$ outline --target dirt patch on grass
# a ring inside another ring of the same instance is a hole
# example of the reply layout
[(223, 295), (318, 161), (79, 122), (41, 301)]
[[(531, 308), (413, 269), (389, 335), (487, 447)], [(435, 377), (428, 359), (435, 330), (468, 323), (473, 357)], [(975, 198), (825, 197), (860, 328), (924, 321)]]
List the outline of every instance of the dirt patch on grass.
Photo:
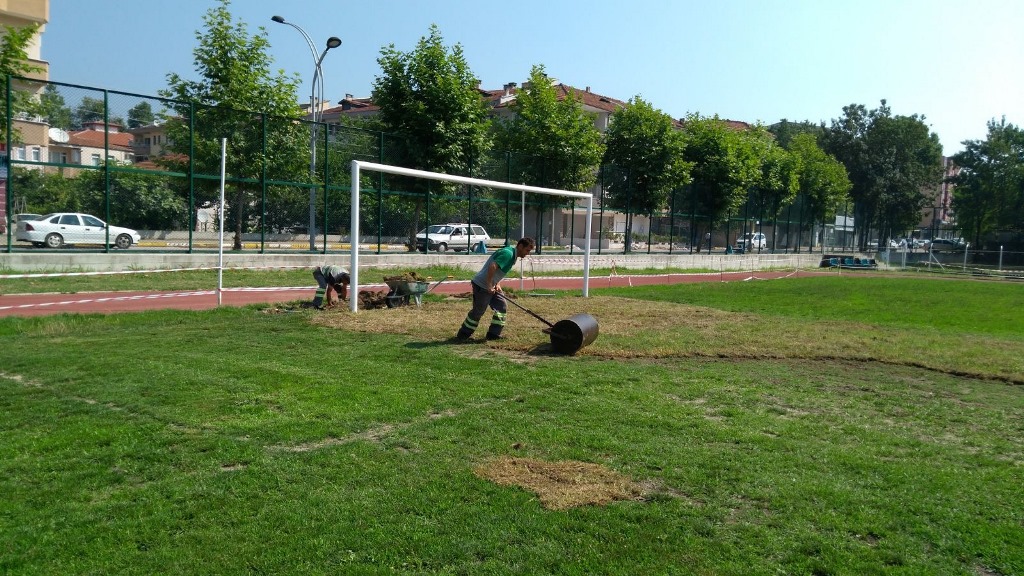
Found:
[(597, 464), (575, 461), (549, 462), (527, 458), (503, 457), (478, 466), (473, 470), (477, 476), (503, 486), (515, 486), (523, 488), (536, 494), (542, 506), (553, 511), (588, 505), (605, 505), (618, 500), (641, 500), (646, 492), (642, 486), (623, 475)]
[[(516, 300), (552, 323), (583, 313), (592, 315), (599, 322), (599, 334), (594, 343), (579, 350), (576, 355), (616, 358), (675, 356), (680, 354), (679, 344), (664, 337), (667, 332), (685, 332), (693, 335), (687, 340), (696, 340), (699, 333), (721, 330), (722, 322), (743, 324), (737, 314), (704, 308), (657, 302), (643, 302), (615, 297), (573, 298), (537, 298), (521, 297)], [(390, 309), (361, 310), (354, 314), (345, 309), (310, 311), (313, 323), (334, 328), (370, 333), (408, 335), (422, 345), (444, 343), (454, 337), (465, 318), (471, 304), (468, 298), (450, 297), (445, 299), (425, 301), (421, 307), (406, 306)], [(473, 348), (522, 353), (541, 356), (552, 353), (549, 335), (542, 332), (547, 325), (510, 305), (501, 341), (485, 341), (484, 336), (491, 319), (490, 311), (481, 319), (479, 331), (459, 352), (471, 355), (476, 353)]]
[[(855, 321), (819, 320), (728, 311), (684, 303), (658, 302), (608, 296), (585, 298), (568, 296), (536, 297), (520, 294), (517, 301), (553, 324), (577, 314), (589, 314), (600, 324), (597, 340), (577, 351), (576, 356), (615, 359), (705, 358), (743, 360), (787, 360), (861, 363), (867, 361), (935, 370), (956, 376), (991, 378), (1024, 384), (1024, 345), (982, 337), (955, 349), (940, 344), (949, 338), (938, 331), (921, 330), (912, 340), (897, 330), (881, 330), (876, 326)], [(431, 296), (418, 308), (415, 304), (393, 308), (363, 309), (354, 314), (342, 306), (323, 311), (303, 310), (315, 325), (358, 332), (403, 335), (411, 340), (405, 345), (411, 348), (446, 346), (456, 353), (477, 358), (484, 351), (531, 361), (555, 355), (544, 323), (510, 305), (502, 340), (486, 341), (483, 336), (491, 320), (490, 312), (481, 319), (480, 327), (470, 341), (456, 343), (453, 339), (472, 304), (465, 298)]]

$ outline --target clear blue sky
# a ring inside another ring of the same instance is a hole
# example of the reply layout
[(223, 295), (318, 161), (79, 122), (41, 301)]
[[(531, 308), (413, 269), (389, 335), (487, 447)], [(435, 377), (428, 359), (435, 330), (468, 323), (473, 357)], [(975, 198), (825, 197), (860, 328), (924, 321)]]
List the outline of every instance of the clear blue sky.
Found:
[[(649, 0), (618, 1), (520, 0), (509, 2), (454, 0), (381, 0), (350, 2), (343, 0), (234, 0), (229, 10), (255, 34), (261, 25), (267, 29), (275, 68), (301, 75), (300, 100), (309, 93), (314, 59), (298, 31), (270, 20), (275, 13), (302, 27), (321, 49), (328, 36), (340, 36), (344, 45), (330, 52), (324, 61), (325, 97), (335, 103), (347, 93), (369, 97), (381, 48), (390, 44), (409, 52), (435, 22), (449, 45), (462, 44), (470, 66), (486, 87), (496, 89), (508, 82), (522, 83), (534, 64), (544, 64), (549, 75), (574, 86), (623, 100), (638, 95), (675, 118), (693, 112), (749, 122), (773, 123), (781, 119), (827, 121), (840, 116), (844, 105), (858, 103), (874, 109), (884, 97), (896, 115), (922, 114), (950, 155), (962, 149), (961, 140), (985, 138), (987, 121), (1003, 117), (1018, 126), (1024, 125), (1024, 6), (1020, 0), (861, 0), (852, 3), (833, 0)], [(192, 53), (205, 11), (217, 4), (214, 0), (51, 0), (50, 19), (43, 38), (42, 55), (50, 64), (50, 80), (149, 95), (164, 87), (168, 72), (195, 78)]]

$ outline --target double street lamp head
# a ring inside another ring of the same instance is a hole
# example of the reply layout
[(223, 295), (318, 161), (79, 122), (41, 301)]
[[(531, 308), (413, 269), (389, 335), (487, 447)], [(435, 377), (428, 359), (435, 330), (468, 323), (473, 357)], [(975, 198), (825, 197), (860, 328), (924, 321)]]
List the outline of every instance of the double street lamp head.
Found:
[[(343, 43), (340, 38), (331, 36), (326, 40), (326, 48), (327, 50), (339, 47)], [(290, 25), (300, 30), (305, 35), (304, 31), (296, 25), (286, 21), (285, 18), (279, 15), (274, 15), (271, 19), (273, 22)]]

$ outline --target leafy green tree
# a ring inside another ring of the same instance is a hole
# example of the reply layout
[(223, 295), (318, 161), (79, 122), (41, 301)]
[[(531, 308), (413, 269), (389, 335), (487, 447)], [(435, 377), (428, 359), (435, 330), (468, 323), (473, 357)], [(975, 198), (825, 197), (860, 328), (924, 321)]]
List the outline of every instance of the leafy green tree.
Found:
[(72, 128), (76, 130), (81, 130), (85, 124), (92, 122), (103, 122), (105, 115), (105, 105), (102, 99), (84, 96), (72, 113)]
[(855, 220), (859, 236), (860, 249), (866, 250), (869, 229), (878, 229), (881, 242), (914, 226), (919, 219), (921, 207), (928, 201), (922, 191), (935, 186), (941, 179), (941, 146), (937, 136), (928, 129), (923, 116), (893, 116), (884, 99), (879, 108), (869, 111), (862, 105), (851, 105), (843, 108), (844, 116), (834, 120), (822, 135), (821, 142), (824, 149), (845, 165), (852, 184), (851, 194), (855, 209)]
[[(4, 25), (2, 36), (0, 36), (0, 87), (6, 96), (9, 75), (24, 76), (42, 69), (34, 65), (29, 62), (26, 49), (38, 30), (38, 25), (32, 25), (20, 28)], [(7, 97), (0, 98), (0, 141), (7, 143), (8, 118), (20, 112), (33, 112), (35, 105), (32, 96), (29, 92), (16, 89), (12, 91), (11, 111), (7, 109)], [(11, 136), (17, 142), (21, 140), (18, 133)]]
[[(105, 117), (105, 114), (109, 115), (109, 111), (106, 111), (106, 106), (103, 99), (84, 96), (77, 107), (72, 112), (72, 129), (77, 130), (83, 129), (87, 123), (97, 122), (102, 123)], [(110, 116), (106, 119), (109, 124), (115, 125), (125, 126), (124, 120), (118, 116)]]
[(543, 65), (537, 65), (532, 68), (529, 80), (518, 93), (510, 107), (515, 115), (509, 122), (495, 124), (496, 148), (520, 154), (523, 160), (517, 164), (518, 173), (514, 175), (515, 180), (541, 186), (579, 191), (585, 190), (594, 184), (604, 150), (601, 133), (594, 124), (593, 115), (584, 112), (582, 104), (570, 93), (560, 100), (557, 91), (546, 74)]
[[(778, 144), (773, 137), (764, 127), (759, 126), (743, 134), (746, 140), (760, 160), (760, 170), (751, 189), (759, 214), (766, 215), (773, 221), (777, 218), (779, 211), (794, 200), (799, 190), (800, 170), (800, 159)], [(774, 249), (777, 235), (772, 236), (772, 248)]]
[(606, 148), (602, 163), (607, 167), (612, 167), (621, 178), (605, 178), (607, 194), (604, 200), (609, 207), (623, 210), (627, 212), (626, 235), (626, 251), (630, 250), (633, 214), (647, 214), (666, 209), (670, 193), (689, 182), (690, 166), (684, 159), (685, 142), (681, 131), (677, 129), (672, 118), (638, 96), (634, 96), (625, 107), (614, 112), (606, 135)]
[(136, 128), (153, 124), (155, 117), (151, 104), (147, 101), (141, 101), (128, 111), (128, 128)]
[(83, 210), (83, 194), (76, 178), (69, 178), (58, 172), (47, 173), (37, 169), (15, 168), (11, 172), (12, 188), (17, 191), (19, 198), (25, 202), (25, 211), (33, 213), (44, 214), (69, 211), (75, 212)]
[(807, 199), (808, 214), (813, 222), (823, 222), (835, 215), (839, 206), (848, 200), (852, 185), (847, 175), (846, 168), (839, 161), (822, 150), (817, 143), (817, 139), (811, 131), (795, 135), (789, 142), (789, 152), (800, 165), (798, 184), (799, 193)]
[[(205, 30), (196, 32), (197, 45), (193, 52), (197, 80), (188, 80), (175, 73), (168, 74), (168, 89), (161, 91), (161, 96), (175, 100), (172, 105), (177, 113), (167, 126), (170, 154), (163, 160), (167, 166), (184, 171), (190, 162), (195, 173), (215, 175), (220, 173), (221, 138), (229, 140), (226, 169), (232, 180), (229, 210), (234, 230), (233, 249), (240, 251), (242, 234), (263, 224), (260, 219), (249, 215), (259, 204), (257, 194), (262, 179), (297, 180), (308, 170), (309, 152), (305, 129), (296, 119), (301, 115), (297, 102), (297, 78), (271, 74), (266, 31), (262, 26), (255, 35), (250, 35), (244, 21), (235, 22), (229, 10), (230, 1), (220, 0), (220, 5), (209, 10), (204, 17)], [(195, 132), (190, 134), (189, 121), (192, 117)]]
[(706, 215), (709, 223), (712, 227), (724, 224), (729, 216), (738, 211), (747, 198), (748, 190), (761, 179), (761, 160), (748, 138), (744, 134), (729, 126), (717, 116), (711, 117), (702, 117), (698, 114), (691, 114), (685, 119), (684, 128), (686, 139), (684, 158), (693, 165), (691, 171), (693, 184), (690, 193), (690, 201), (695, 211)]
[[(373, 102), (381, 108), (378, 115), (379, 127), (405, 140), (389, 161), (403, 167), (453, 174), (469, 174), (490, 146), (488, 113), (478, 89), (478, 82), (467, 62), (461, 45), (446, 47), (439, 28), (432, 24), (428, 36), (422, 37), (411, 52), (401, 52), (392, 44), (382, 49), (378, 60), (382, 73), (375, 79), (372, 91)], [(410, 230), (410, 247), (415, 247), (415, 235), (427, 195), (432, 192), (451, 190), (450, 186), (414, 181), (412, 185), (416, 200), (414, 216)]]
[[(111, 171), (109, 181), (109, 200), (105, 193), (107, 181), (104, 170), (86, 170), (78, 175), (76, 184), (81, 193), (83, 211), (91, 213), (118, 225), (137, 229), (158, 230), (179, 229), (190, 220), (186, 199), (169, 187), (164, 177), (132, 171)], [(112, 162), (107, 167), (114, 167)], [(109, 204), (109, 216), (107, 210)]]
[(768, 131), (774, 136), (777, 143), (784, 148), (789, 149), (790, 141), (799, 134), (811, 134), (816, 138), (823, 133), (823, 128), (820, 124), (816, 124), (806, 120), (799, 122), (793, 122), (786, 119), (783, 119), (778, 122), (768, 127)]
[(59, 91), (56, 85), (52, 84), (48, 84), (40, 98), (40, 114), (48, 122), (50, 126), (65, 130), (69, 130), (72, 125), (72, 113), (70, 109), (66, 104), (64, 97)]
[(1013, 232), (1016, 236), (1015, 245), (1021, 245), (1021, 235), (1024, 230), (1024, 130), (1007, 122), (1004, 116), (1000, 121), (991, 120), (987, 126), (987, 134), (984, 140), (964, 141), (965, 149), (953, 157), (954, 164), (962, 169), (954, 178), (953, 206), (958, 222), (974, 245), (981, 246), (987, 237), (1000, 230)]

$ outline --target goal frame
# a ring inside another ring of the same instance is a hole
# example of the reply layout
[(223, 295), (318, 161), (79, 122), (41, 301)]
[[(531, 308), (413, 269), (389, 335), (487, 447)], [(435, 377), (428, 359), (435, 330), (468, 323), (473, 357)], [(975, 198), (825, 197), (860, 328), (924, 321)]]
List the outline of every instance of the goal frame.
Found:
[(589, 297), (589, 286), (593, 204), (593, 195), (588, 193), (532, 186), (453, 175), (394, 166), (352, 159), (351, 164), (350, 282), (349, 291), (349, 307), (352, 312), (358, 312), (359, 276), (360, 203), (360, 174), (363, 170), (478, 186), (499, 189), (566, 197), (577, 199), (585, 199), (587, 203), (586, 209), (583, 284), (582, 293), (583, 297)]

